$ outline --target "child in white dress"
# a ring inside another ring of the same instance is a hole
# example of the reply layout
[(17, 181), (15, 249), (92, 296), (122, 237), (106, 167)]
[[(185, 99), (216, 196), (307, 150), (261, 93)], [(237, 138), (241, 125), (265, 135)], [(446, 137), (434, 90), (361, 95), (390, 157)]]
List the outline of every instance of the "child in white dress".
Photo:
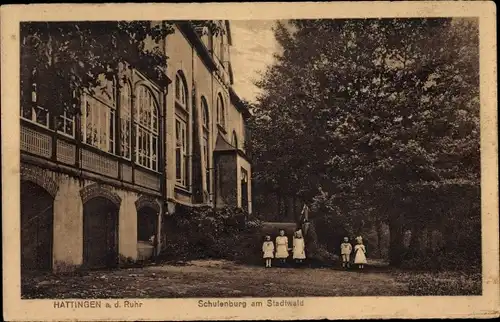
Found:
[(295, 259), (297, 263), (302, 263), (302, 261), (306, 258), (305, 251), (305, 242), (303, 237), (302, 236), (302, 231), (299, 229), (300, 230), (296, 231), (294, 236), (293, 243), (293, 259)]
[(366, 250), (366, 249), (364, 245), (363, 246), (362, 237), (360, 236), (356, 238), (357, 242), (357, 244), (354, 248), (355, 256), (354, 261), (355, 265), (356, 263), (361, 270), (367, 262), (366, 255), (365, 256)]
[(263, 253), (263, 257), (265, 260), (266, 269), (271, 267), (272, 259), (273, 257), (274, 259), (274, 244), (271, 240), (271, 238), (270, 236), (266, 236), (266, 239), (263, 244), (262, 249)]
[(347, 237), (345, 237), (343, 242), (340, 247), (342, 260), (342, 267), (346, 267), (349, 268), (350, 266), (350, 255), (352, 252), (352, 246), (350, 242), (349, 244), (349, 238)]
[(276, 238), (276, 255), (275, 257), (280, 260), (281, 263), (284, 264), (286, 259), (289, 255), (288, 250), (288, 238), (289, 237), (285, 236), (285, 232), (282, 228), (279, 232), (280, 235)]

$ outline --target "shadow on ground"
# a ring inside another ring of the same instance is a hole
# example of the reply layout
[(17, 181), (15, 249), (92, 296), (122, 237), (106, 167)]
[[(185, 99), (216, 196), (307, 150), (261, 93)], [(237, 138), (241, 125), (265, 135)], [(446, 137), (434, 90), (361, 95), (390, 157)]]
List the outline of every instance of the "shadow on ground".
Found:
[(291, 266), (267, 268), (260, 266), (249, 266), (221, 260), (195, 260), (193, 261), (165, 263), (160, 265), (101, 271), (82, 271), (69, 274), (24, 274), (22, 278), (22, 298), (175, 298), (198, 297), (270, 297), (274, 296), (285, 297), (310, 296), (389, 296), (404, 295), (408, 292), (405, 283), (399, 282), (387, 267), (374, 265), (366, 267), (363, 271), (354, 269), (346, 270), (336, 267), (311, 268), (305, 265), (298, 269)]

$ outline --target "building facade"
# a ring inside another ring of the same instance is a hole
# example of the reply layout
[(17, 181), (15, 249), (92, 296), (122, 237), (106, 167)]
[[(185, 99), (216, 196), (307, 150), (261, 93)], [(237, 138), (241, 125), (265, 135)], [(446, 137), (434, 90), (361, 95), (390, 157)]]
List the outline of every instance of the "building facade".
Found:
[(31, 104), (21, 104), (21, 262), (23, 269), (71, 270), (80, 267), (94, 268), (116, 266), (123, 260), (139, 260), (150, 256), (153, 251), (159, 252), (168, 240), (162, 227), (166, 216), (175, 216), (179, 204), (195, 207), (200, 205), (216, 207), (231, 206), (244, 208), (251, 213), (251, 164), (245, 152), (246, 122), (250, 114), (233, 89), (233, 76), (230, 59), (231, 35), (229, 21), (215, 21), (223, 32), (214, 34), (207, 28), (198, 28), (187, 22), (175, 23), (175, 32), (167, 37), (162, 43), (168, 57), (167, 72), (170, 84), (157, 84), (140, 71), (124, 65), (112, 80), (101, 76), (99, 90), (82, 92), (80, 112), (76, 116), (52, 115), (45, 109), (50, 100), (44, 97), (42, 84), (33, 84)]

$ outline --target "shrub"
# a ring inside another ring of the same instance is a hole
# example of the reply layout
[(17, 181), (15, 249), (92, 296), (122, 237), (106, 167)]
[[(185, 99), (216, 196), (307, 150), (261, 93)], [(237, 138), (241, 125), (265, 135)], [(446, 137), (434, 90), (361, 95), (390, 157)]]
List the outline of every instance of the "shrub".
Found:
[(453, 272), (454, 273), (447, 272), (449, 273), (427, 273), (423, 274), (415, 273), (403, 279), (407, 282), (410, 295), (422, 296), (463, 295), (482, 295), (482, 289), (481, 274), (475, 273)]
[(209, 207), (192, 208), (180, 206), (175, 215), (170, 218), (170, 233), (166, 239), (166, 243), (159, 256), (158, 260), (182, 260), (212, 258), (251, 262), (255, 259), (256, 254), (260, 254), (261, 241), (259, 233), (261, 224), (258, 219), (240, 209), (227, 207), (215, 210)]

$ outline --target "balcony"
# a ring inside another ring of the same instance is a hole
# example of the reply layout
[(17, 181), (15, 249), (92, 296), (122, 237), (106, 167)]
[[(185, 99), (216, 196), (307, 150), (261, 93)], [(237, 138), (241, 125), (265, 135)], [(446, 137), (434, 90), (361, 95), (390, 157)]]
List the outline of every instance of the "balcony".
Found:
[(76, 140), (59, 134), (52, 130), (35, 125), (21, 120), (21, 138), (20, 147), (22, 152), (26, 154), (50, 161), (58, 165), (64, 165), (77, 170), (81, 170), (98, 175), (156, 191), (160, 191), (160, 184), (162, 177), (162, 173), (153, 171), (134, 164), (130, 161), (113, 154), (107, 153), (89, 145), (82, 144), (78, 144)]

